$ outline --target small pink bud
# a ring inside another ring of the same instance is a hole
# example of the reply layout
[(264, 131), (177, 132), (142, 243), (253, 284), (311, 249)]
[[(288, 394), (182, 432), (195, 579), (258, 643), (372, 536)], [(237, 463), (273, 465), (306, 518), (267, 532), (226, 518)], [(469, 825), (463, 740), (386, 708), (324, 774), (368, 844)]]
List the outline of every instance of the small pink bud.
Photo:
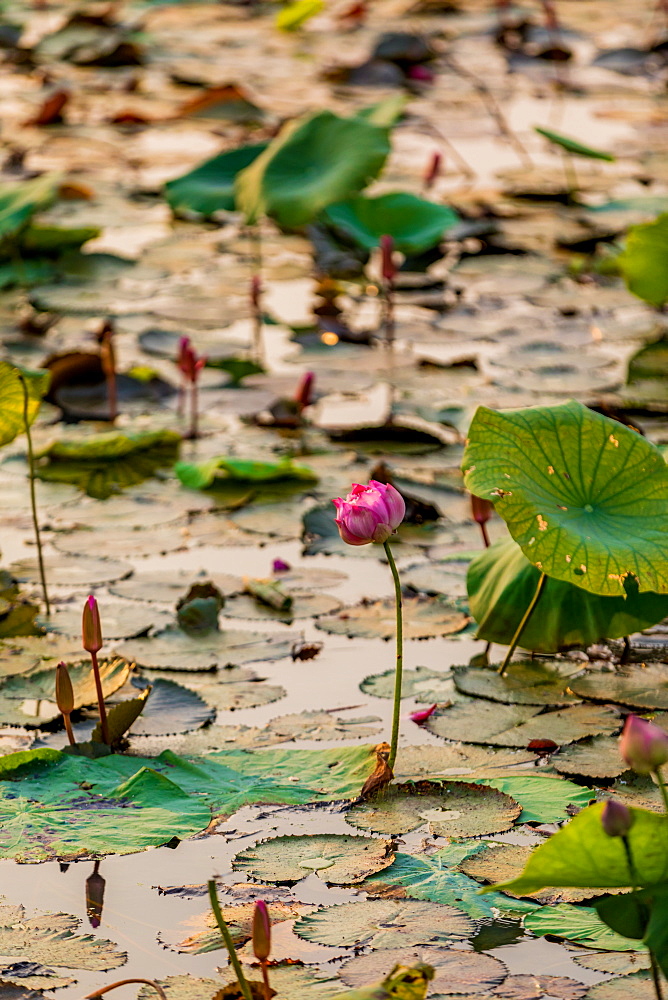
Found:
[(256, 901), (254, 908), (252, 932), (252, 944), (254, 955), (261, 963), (268, 959), (271, 949), (271, 923), (266, 904), (264, 901)]
[(367, 485), (353, 484), (351, 491), (345, 499), (338, 498), (333, 500), (337, 511), (336, 523), (343, 541), (352, 545), (364, 545), (372, 542), (383, 543), (387, 540), (401, 523), (405, 515), (405, 503), (400, 493), (391, 485), (371, 480)]
[(90, 653), (97, 653), (101, 649), (103, 644), (101, 626), (98, 606), (95, 597), (91, 595), (87, 599), (84, 605), (82, 621), (82, 632), (83, 648)]
[(189, 337), (182, 337), (179, 342), (178, 362), (177, 362), (179, 369), (186, 378), (192, 383), (196, 382), (201, 369), (206, 363), (206, 356), (198, 356), (191, 343)]
[(434, 182), (441, 172), (442, 162), (442, 154), (438, 152), (433, 153), (424, 176), (424, 187), (427, 191), (431, 188)]
[(388, 235), (382, 235), (379, 242), (381, 253), (381, 273), (384, 280), (388, 282), (392, 282), (396, 274), (396, 268), (393, 254), (394, 248), (394, 241), (392, 236)]
[(606, 834), (611, 837), (622, 837), (627, 835), (631, 828), (634, 822), (634, 817), (628, 808), (622, 803), (614, 799), (609, 799), (605, 804), (604, 808), (601, 815), (601, 823)]
[(633, 715), (628, 715), (620, 741), (620, 753), (627, 764), (635, 771), (640, 774), (647, 774), (655, 771), (668, 761), (668, 735), (659, 726)]
[(425, 709), (418, 710), (410, 714), (410, 719), (417, 724), (421, 724), (429, 718), (437, 708), (437, 704), (436, 703)]
[(432, 83), (435, 78), (433, 71), (424, 65), (417, 64), (410, 67), (407, 72), (408, 78), (417, 81), (427, 83)]
[(297, 387), (294, 399), (300, 411), (312, 402), (312, 393), (315, 380), (315, 374), (309, 370), (302, 377)]
[(259, 309), (262, 290), (261, 278), (257, 275), (253, 275), (251, 280), (250, 293), (251, 304), (255, 310)]
[(290, 564), (281, 559), (276, 558), (273, 562), (272, 567), (272, 572), (275, 574), (288, 572), (291, 568)]
[(488, 500), (471, 494), (471, 508), (473, 520), (480, 524), (485, 524), (490, 518), (494, 509), (494, 505)]

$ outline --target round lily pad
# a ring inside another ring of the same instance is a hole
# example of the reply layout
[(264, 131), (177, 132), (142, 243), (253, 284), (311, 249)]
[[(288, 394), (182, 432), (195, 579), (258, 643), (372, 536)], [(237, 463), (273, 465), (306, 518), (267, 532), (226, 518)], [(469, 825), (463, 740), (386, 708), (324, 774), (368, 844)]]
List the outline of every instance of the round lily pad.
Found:
[(283, 572), (277, 572), (273, 574), (273, 579), (280, 583), (283, 588), (291, 592), (309, 592), (313, 590), (327, 589), (340, 584), (349, 578), (347, 574), (337, 570), (319, 567), (308, 567), (297, 566)]
[(649, 969), (651, 964), (648, 952), (603, 952), (593, 953), (588, 951), (573, 956), (573, 960), (580, 966), (594, 970), (615, 975), (628, 975), (642, 970)]
[(216, 713), (195, 691), (169, 680), (159, 679), (152, 683), (151, 691), (141, 715), (132, 725), (132, 735), (167, 735), (187, 732), (205, 726), (215, 718)]
[[(272, 1000), (327, 1000), (341, 993), (341, 984), (338, 978), (311, 966), (289, 965), (271, 965), (271, 989), (277, 991)], [(232, 981), (233, 971), (229, 969), (224, 969), (219, 980), (200, 978), (189, 975), (181, 975), (171, 976), (159, 981), (168, 1000), (221, 1000), (223, 987)], [(137, 995), (137, 1000), (154, 1000), (156, 993), (152, 987), (143, 986)], [(256, 967), (243, 967), (248, 982), (257, 982), (258, 971)]]
[(199, 685), (194, 691), (210, 706), (221, 711), (225, 710), (232, 711), (257, 707), (274, 702), (286, 696), (286, 691), (281, 685), (271, 685), (258, 681), (245, 681)]
[(586, 995), (585, 1000), (655, 1000), (656, 995), (651, 975), (647, 970), (599, 982), (591, 987)]
[[(113, 559), (97, 558), (86, 556), (48, 556), (44, 558), (45, 573), (48, 583), (54, 586), (78, 588), (85, 587), (89, 589), (131, 576), (133, 569), (131, 565)], [(31, 557), (12, 563), (9, 569), (13, 577), (22, 583), (37, 584), (40, 580), (39, 569), (36, 558)]]
[[(104, 641), (135, 637), (147, 632), (158, 623), (166, 624), (167, 616), (161, 610), (141, 605), (106, 600), (101, 604), (100, 613)], [(50, 618), (44, 620), (50, 630), (69, 637), (81, 636), (82, 618), (82, 607), (77, 602), (76, 606), (57, 608)]]
[[(59, 716), (60, 712), (55, 702), (55, 674), (53, 669), (49, 668), (30, 673), (7, 677), (0, 686), (0, 721), (4, 724), (37, 727), (52, 721)], [(69, 665), (69, 672), (73, 687), (74, 709), (97, 704), (97, 694), (91, 665), (89, 661)], [(130, 674), (130, 664), (123, 659), (117, 658), (112, 660), (101, 660), (99, 664), (103, 695), (108, 697), (125, 684)]]
[(622, 666), (614, 672), (592, 672), (574, 680), (571, 684), (572, 690), (580, 696), (598, 701), (615, 702), (636, 708), (668, 710), (668, 668), (663, 664), (649, 664)]
[(366, 738), (377, 735), (380, 731), (378, 724), (382, 721), (376, 716), (347, 719), (341, 718), (333, 713), (324, 711), (307, 711), (282, 716), (271, 720), (267, 728), (267, 737), (274, 737), (275, 741), (300, 739), (317, 740), (329, 740), (359, 738)]
[(475, 928), (474, 922), (461, 911), (451, 905), (411, 900), (369, 900), (325, 907), (300, 918), (294, 926), (295, 933), (309, 941), (327, 945), (377, 949), (410, 947), (420, 944), (448, 945), (454, 940), (462, 940), (471, 935)]
[(243, 586), (241, 578), (228, 574), (195, 575), (182, 572), (177, 574), (165, 571), (159, 571), (151, 573), (135, 574), (130, 578), (110, 585), (110, 592), (116, 596), (132, 600), (174, 604), (186, 594), (192, 585), (210, 580), (225, 597), (241, 590)]
[(296, 882), (316, 871), (325, 882), (336, 885), (347, 885), (363, 881), (368, 876), (389, 866), (393, 860), (392, 842), (388, 840), (350, 835), (318, 834), (305, 836), (284, 836), (265, 841), (238, 854), (232, 862), (233, 870), (244, 872), (252, 878), (263, 882), (290, 883)]
[(133, 639), (119, 645), (118, 650), (127, 658), (146, 668), (192, 671), (212, 670), (229, 664), (278, 659), (289, 654), (293, 640), (293, 636), (260, 634), (255, 632), (227, 629), (211, 633), (201, 638), (194, 638), (175, 628), (165, 630), (148, 639)]
[(551, 759), (551, 764), (559, 773), (576, 775), (596, 779), (611, 779), (619, 776), (629, 768), (620, 755), (618, 739), (610, 736), (598, 736), (561, 749)]
[(289, 623), (296, 619), (310, 618), (332, 613), (340, 608), (343, 602), (329, 595), (317, 594), (299, 594), (291, 595), (292, 601), (290, 608), (286, 610), (279, 610), (268, 605), (248, 594), (238, 594), (226, 600), (223, 614), (227, 617), (234, 617), (247, 619), (276, 620)]
[(481, 836), (510, 830), (523, 808), (509, 796), (490, 787), (456, 781), (439, 783), (422, 781), (390, 786), (373, 798), (351, 808), (346, 814), (346, 821), (356, 827), (378, 833), (401, 835), (426, 825), (433, 835), (451, 837)]
[[(189, 919), (188, 926), (197, 928), (186, 938), (173, 943), (161, 933), (160, 938), (161, 943), (173, 951), (188, 954), (202, 954), (225, 949), (224, 943), (211, 909), (207, 909), (204, 913)], [(221, 906), (221, 911), (235, 946), (240, 947), (251, 939), (255, 904), (248, 902)], [(303, 904), (264, 899), (267, 903), (272, 926), (286, 920), (294, 920), (304, 913), (307, 909)]]
[[(451, 701), (455, 695), (455, 691), (453, 677), (451, 671), (435, 671), (425, 667), (419, 666), (412, 670), (404, 670), (402, 677), (402, 698), (412, 697), (418, 701), (430, 704)], [(366, 694), (382, 698), (393, 698), (394, 694), (395, 670), (391, 669), (381, 674), (370, 675), (361, 682), (360, 689)]]
[(484, 698), (509, 704), (543, 705), (556, 706), (576, 704), (581, 700), (567, 691), (571, 674), (580, 670), (579, 665), (567, 664), (565, 668), (557, 665), (528, 660), (511, 663), (503, 676), (494, 668), (454, 667), (454, 680), (458, 691), (470, 696)]
[(430, 595), (442, 595), (450, 599), (467, 597), (466, 581), (467, 561), (444, 560), (436, 563), (432, 562), (414, 566), (402, 572), (402, 585), (418, 592)]
[(400, 781), (424, 778), (436, 779), (445, 778), (454, 778), (466, 781), (482, 778), (491, 778), (510, 773), (519, 765), (535, 762), (535, 754), (529, 751), (511, 750), (493, 750), (487, 747), (467, 745), (456, 746), (452, 745), (432, 746), (423, 745), (402, 748), (395, 763), (395, 778)]
[(59, 551), (68, 554), (106, 557), (117, 555), (120, 551), (128, 558), (160, 555), (188, 547), (188, 539), (185, 526), (174, 526), (149, 526), (131, 529), (115, 527), (112, 532), (108, 529), (86, 529), (58, 534), (53, 540), (54, 547)]
[(342, 965), (339, 973), (342, 980), (349, 987), (362, 987), (382, 979), (398, 964), (411, 967), (418, 963), (426, 963), (434, 968), (435, 975), (429, 986), (430, 996), (434, 991), (450, 994), (485, 994), (504, 981), (507, 973), (506, 967), (499, 959), (487, 954), (443, 948), (426, 946), (422, 947), (388, 949), (353, 958)]
[[(390, 639), (395, 635), (396, 617), (394, 600), (388, 599), (346, 608), (337, 615), (319, 619), (315, 625), (327, 632), (357, 637)], [(446, 603), (434, 598), (415, 597), (403, 601), (404, 635), (405, 639), (417, 639), (448, 635), (461, 631), (470, 620), (466, 615)]]

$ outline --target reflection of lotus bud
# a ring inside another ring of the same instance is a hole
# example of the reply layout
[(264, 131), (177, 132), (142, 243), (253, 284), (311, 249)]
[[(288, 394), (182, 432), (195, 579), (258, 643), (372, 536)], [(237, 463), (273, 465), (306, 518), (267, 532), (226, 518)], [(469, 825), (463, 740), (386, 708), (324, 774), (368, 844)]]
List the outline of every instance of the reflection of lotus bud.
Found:
[(91, 595), (87, 599), (84, 605), (82, 624), (82, 630), (83, 648), (90, 653), (97, 653), (101, 649), (103, 644), (100, 619), (98, 607), (95, 597)]
[(473, 519), (479, 524), (485, 524), (490, 518), (494, 509), (494, 505), (488, 500), (471, 494), (471, 507)]
[(379, 243), (381, 250), (381, 271), (383, 279), (388, 282), (392, 282), (396, 274), (396, 268), (393, 255), (394, 245), (393, 237), (389, 235), (381, 235)]
[(100, 926), (103, 911), (105, 884), (105, 880), (99, 873), (99, 866), (100, 862), (96, 861), (93, 873), (86, 880), (85, 886), (86, 900), (86, 909), (89, 921), (92, 927), (96, 928)]
[(601, 817), (601, 823), (606, 834), (611, 837), (623, 837), (627, 835), (633, 825), (634, 817), (628, 808), (622, 803), (613, 799), (609, 799), (605, 804)]
[(55, 689), (55, 693), (56, 703), (59, 710), (63, 715), (71, 713), (74, 707), (74, 698), (71, 680), (66, 664), (62, 661), (56, 666)]
[(268, 959), (271, 948), (271, 923), (266, 904), (264, 901), (256, 901), (254, 909), (252, 933), (252, 943), (254, 955), (260, 962), (264, 962)]
[(620, 741), (620, 753), (627, 764), (635, 771), (640, 774), (647, 774), (655, 771), (668, 761), (668, 734), (658, 726), (631, 714), (627, 719)]

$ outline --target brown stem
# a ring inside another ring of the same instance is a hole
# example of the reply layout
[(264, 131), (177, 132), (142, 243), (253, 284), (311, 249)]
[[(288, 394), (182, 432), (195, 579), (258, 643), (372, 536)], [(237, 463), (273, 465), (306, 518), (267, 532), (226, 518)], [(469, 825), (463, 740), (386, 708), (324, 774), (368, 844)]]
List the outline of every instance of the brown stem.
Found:
[(485, 548), (488, 548), (490, 545), (490, 541), (488, 533), (485, 522), (479, 522), (484, 545)]
[(71, 722), (70, 713), (63, 713), (63, 718), (65, 727), (69, 742), (69, 744), (73, 746), (76, 745), (76, 740), (73, 733)]
[(269, 980), (267, 963), (265, 959), (265, 961), (261, 961), (261, 968), (263, 980), (264, 988), (265, 1000), (271, 1000), (272, 996), (272, 992)]
[(85, 996), (82, 1000), (97, 1000), (106, 993), (114, 989), (125, 985), (136, 984), (145, 984), (154, 988), (162, 1000), (167, 1000), (167, 996), (163, 988), (156, 982), (150, 979), (138, 978), (127, 978), (113, 983), (105, 987), (99, 989)]
[(90, 651), (98, 701), (102, 736), (103, 742), (110, 747), (110, 742), (105, 704), (96, 652)]
[(192, 381), (190, 397), (190, 422), (189, 439), (196, 440), (198, 436), (198, 388), (197, 381)]
[(23, 408), (24, 428), (27, 441), (29, 473), (29, 484), (32, 518), (37, 550), (38, 565), (47, 617), (51, 616), (51, 608), (48, 595), (38, 519), (35, 487), (34, 454), (30, 429), (29, 412), (29, 394), (27, 382), (22, 372), (18, 371), (18, 377), (22, 387), (23, 395)]

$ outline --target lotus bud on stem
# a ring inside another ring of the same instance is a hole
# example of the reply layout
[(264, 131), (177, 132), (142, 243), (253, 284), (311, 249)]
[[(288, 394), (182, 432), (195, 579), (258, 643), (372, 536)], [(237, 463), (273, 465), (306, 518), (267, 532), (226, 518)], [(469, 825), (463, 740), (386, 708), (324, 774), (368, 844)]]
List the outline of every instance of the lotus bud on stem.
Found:
[(391, 235), (381, 235), (379, 244), (381, 252), (381, 268), (383, 299), (384, 307), (383, 311), (382, 324), (387, 347), (393, 347), (395, 328), (394, 315), (394, 281), (397, 269), (394, 258), (394, 241)]
[(668, 793), (661, 769), (668, 761), (668, 734), (655, 724), (631, 714), (627, 717), (620, 741), (620, 754), (625, 761), (637, 774), (652, 774), (656, 779), (660, 789), (666, 811), (668, 814)]
[(426, 193), (431, 189), (435, 181), (442, 171), (443, 158), (441, 152), (434, 152), (431, 157), (424, 175), (423, 182), (423, 192)]
[(90, 594), (84, 605), (82, 620), (82, 641), (83, 647), (91, 656), (99, 708), (102, 737), (104, 743), (110, 745), (107, 717), (97, 655), (103, 644), (101, 626), (98, 606), (95, 597)]
[(23, 391), (23, 418), (28, 450), (29, 485), (32, 519), (37, 549), (38, 565), (46, 613), (49, 618), (51, 614), (51, 608), (48, 594), (37, 510), (35, 486), (35, 464), (30, 427), (29, 404), (29, 394), (27, 382), (23, 373), (17, 369), (17, 375)]
[(69, 744), (73, 746), (77, 744), (73, 733), (70, 716), (74, 706), (74, 698), (73, 689), (70, 676), (66, 664), (62, 661), (56, 666), (55, 689), (55, 695), (57, 707), (62, 714), (65, 727), (68, 738)]
[(479, 497), (471, 493), (471, 503), (472, 517), (480, 527), (481, 532), (485, 548), (490, 547), (490, 541), (486, 526), (486, 522), (490, 519), (494, 508), (493, 504), (489, 500)]
[(113, 324), (107, 319), (97, 335), (100, 348), (100, 358), (106, 381), (109, 412), (109, 422), (114, 423), (118, 415), (118, 404), (116, 374), (116, 358), (113, 340), (114, 330)]
[(252, 938), (253, 953), (260, 963), (264, 986), (265, 1000), (271, 1000), (272, 992), (269, 981), (267, 962), (271, 949), (271, 922), (265, 901), (256, 901), (253, 915)]
[(179, 404), (179, 413), (183, 412), (183, 399), (186, 388), (190, 385), (190, 423), (187, 438), (194, 441), (198, 436), (198, 381), (201, 370), (205, 365), (208, 358), (204, 355), (198, 355), (191, 343), (190, 338), (182, 337), (179, 342), (179, 350), (177, 363), (183, 379)]
[(229, 929), (222, 915), (217, 893), (215, 880), (208, 880), (208, 889), (211, 906), (226, 949), (244, 1000), (253, 1000), (249, 985), (245, 977), (234, 946)]

